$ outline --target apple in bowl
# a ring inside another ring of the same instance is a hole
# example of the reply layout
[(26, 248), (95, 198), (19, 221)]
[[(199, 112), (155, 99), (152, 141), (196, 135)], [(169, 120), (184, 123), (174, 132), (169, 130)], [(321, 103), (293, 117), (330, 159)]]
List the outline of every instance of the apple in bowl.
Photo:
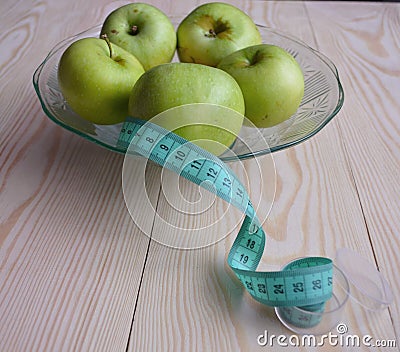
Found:
[(301, 69), (295, 58), (282, 48), (278, 46), (267, 44), (260, 44), (239, 50), (223, 58), (217, 67), (225, 71), (235, 78), (241, 89), (245, 100), (245, 115), (256, 127), (263, 128), (275, 126), (289, 119), (297, 110), (300, 104), (304, 94), (304, 77)]
[[(222, 70), (209, 66), (190, 63), (180, 63), (176, 62), (157, 66), (145, 72), (138, 80), (132, 90), (129, 101), (129, 113), (131, 117), (152, 121), (215, 154), (220, 155), (234, 142), (242, 126), (244, 117), (244, 99), (240, 88), (234, 78)], [(178, 107), (186, 107), (186, 108), (171, 110)], [(158, 118), (162, 112), (164, 118)], [(172, 113), (163, 113), (170, 110)]]
[(149, 4), (143, 3), (131, 3), (120, 7), (115, 10), (108, 15), (103, 24), (101, 31), (101, 35), (106, 34), (109, 38), (111, 42), (116, 44), (137, 57), (146, 70), (163, 63), (167, 63), (171, 61), (174, 55), (176, 48), (176, 36), (175, 29), (169, 18), (159, 9)]
[(133, 55), (116, 45), (112, 44), (106, 39), (88, 37), (80, 39), (72, 43), (62, 54), (58, 67), (58, 82), (62, 93), (69, 106), (79, 115), (83, 118), (96, 124), (103, 124), (108, 125), (123, 122), (128, 114), (128, 102), (131, 91), (138, 78), (144, 73), (144, 69), (140, 62)]
[(262, 42), (261, 36), (257, 27), (253, 21), (248, 15), (238, 8), (230, 4), (218, 2), (214, 2), (201, 5), (196, 8), (183, 19), (179, 25), (177, 31), (177, 53), (181, 62), (186, 62), (202, 64), (216, 67), (222, 58), (233, 52), (248, 46), (259, 44)]

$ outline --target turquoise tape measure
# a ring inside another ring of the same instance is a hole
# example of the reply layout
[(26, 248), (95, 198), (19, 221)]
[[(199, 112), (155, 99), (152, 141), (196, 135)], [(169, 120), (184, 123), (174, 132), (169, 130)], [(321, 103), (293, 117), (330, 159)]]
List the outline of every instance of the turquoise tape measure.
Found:
[(285, 307), (282, 311), (292, 324), (302, 327), (317, 325), (319, 321), (292, 311), (289, 307), (300, 307), (304, 310), (314, 312), (322, 312), (326, 301), (332, 297), (332, 280), (333, 264), (330, 259), (323, 257), (307, 257), (291, 262), (281, 271), (272, 271), (262, 272), (256, 270), (264, 251), (266, 237), (244, 186), (229, 167), (217, 157), (194, 144), (167, 130), (150, 122), (128, 118), (122, 127), (118, 142), (118, 146), (140, 155), (172, 171), (215, 194), (239, 209), (246, 215), (243, 223), (228, 255), (228, 264), (251, 296), (258, 301), (266, 305), (274, 307)]

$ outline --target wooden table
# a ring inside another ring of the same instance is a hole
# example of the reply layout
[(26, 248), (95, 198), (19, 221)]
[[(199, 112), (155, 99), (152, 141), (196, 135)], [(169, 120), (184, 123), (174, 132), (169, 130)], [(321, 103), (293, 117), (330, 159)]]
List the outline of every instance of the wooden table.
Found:
[[(249, 297), (226, 265), (226, 257), (237, 231), (234, 227), (243, 217), (233, 211), (223, 218), (219, 228), (230, 229), (226, 237), (213, 246), (191, 251), (171, 249), (149, 239), (131, 219), (124, 202), (121, 177), (124, 156), (106, 150), (57, 126), (46, 117), (35, 94), (32, 83), (33, 72), (51, 48), (62, 39), (102, 22), (106, 15), (123, 2), (93, 1), (20, 1), (2, 0), (0, 7), (2, 30), (0, 41), (0, 235), (1, 242), (0, 327), (0, 351), (251, 351), (268, 349), (257, 344), (257, 337), (266, 330), (270, 334), (291, 336), (291, 332), (280, 324), (271, 308), (261, 306)], [(330, 58), (337, 66), (345, 90), (345, 103), (338, 116), (313, 138), (296, 146), (273, 154), (276, 170), (276, 194), (272, 209), (264, 225), (269, 236), (266, 253), (261, 265), (278, 267), (297, 257), (308, 255), (334, 256), (337, 248), (348, 247), (354, 249), (375, 265), (389, 279), (395, 298), (391, 307), (378, 313), (368, 312), (352, 301), (347, 306), (342, 321), (348, 328), (348, 334), (371, 335), (373, 339), (400, 340), (399, 271), (400, 237), (399, 177), (400, 143), (400, 5), (394, 3), (231, 1), (261, 23), (295, 35)], [(147, 190), (150, 201), (157, 203), (157, 212), (169, 221), (168, 205), (160, 189), (159, 170), (154, 166), (148, 171)], [(199, 2), (188, 0), (150, 0), (167, 14), (186, 15)], [(143, 222), (151, 226), (149, 231), (163, 231), (162, 219), (143, 214)], [(252, 185), (256, 184), (255, 161), (251, 160), (244, 164)], [(195, 186), (182, 182), (182, 189), (189, 195), (198, 196)], [(330, 347), (327, 342), (321, 350), (354, 350), (354, 347)], [(227, 205), (217, 201), (215, 211), (220, 213)], [(308, 348), (280, 347), (276, 343), (274, 349), (303, 350)], [(398, 348), (368, 348), (363, 345), (362, 350), (394, 350)], [(252, 187), (250, 194), (257, 195), (258, 187)], [(200, 217), (200, 224), (211, 220)], [(183, 225), (191, 220), (179, 218)], [(259, 159), (261, 166), (266, 158)]]

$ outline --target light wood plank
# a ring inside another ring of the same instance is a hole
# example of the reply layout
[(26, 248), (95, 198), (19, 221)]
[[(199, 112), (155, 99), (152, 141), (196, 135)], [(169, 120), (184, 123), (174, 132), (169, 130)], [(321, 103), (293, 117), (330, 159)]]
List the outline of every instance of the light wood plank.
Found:
[[(244, 292), (225, 264), (226, 255), (235, 236), (233, 232), (227, 239), (210, 248), (191, 252), (177, 252), (153, 243), (150, 248), (150, 255), (146, 267), (146, 277), (140, 295), (130, 343), (130, 350), (151, 350), (172, 347), (182, 350), (257, 350), (256, 337), (266, 329), (272, 334), (289, 333), (279, 323), (271, 310), (256, 303)], [(334, 258), (336, 249), (344, 246), (357, 248), (363, 255), (372, 258), (372, 252), (358, 198), (337, 122), (335, 120), (317, 136), (301, 145), (274, 155), (277, 171), (277, 192), (272, 211), (264, 227), (269, 235), (266, 253), (260, 268), (270, 269), (278, 267), (297, 257), (307, 255), (326, 255)], [(304, 6), (298, 3), (243, 2), (242, 7), (254, 14), (255, 19), (273, 27), (290, 32), (312, 45), (316, 45)], [(357, 307), (348, 305), (344, 319), (353, 334), (375, 331), (382, 338), (393, 337), (392, 322), (387, 311), (378, 320), (367, 319), (368, 315)], [(240, 215), (228, 213), (220, 227), (231, 228)], [(175, 215), (165, 210), (165, 201), (160, 198), (160, 212), (172, 222)], [(155, 230), (171, 235), (162, 223), (156, 221)], [(186, 217), (183, 221), (187, 226), (195, 226)], [(207, 223), (207, 217), (200, 222)]]
[[(88, 350), (123, 351), (127, 342), (149, 240), (133, 223), (126, 208), (122, 194), (121, 179), (123, 156), (112, 153), (90, 143), (58, 127), (45, 116), (35, 95), (31, 81), (34, 70), (54, 44), (68, 36), (99, 23), (104, 17), (104, 10), (109, 4), (105, 1), (96, 3), (34, 2), (20, 1), (14, 4), (1, 2), (2, 23), (5, 27), (0, 43), (3, 48), (0, 63), (1, 92), (0, 155), (0, 238), (1, 242), (0, 313), (0, 351), (57, 351)], [(152, 184), (150, 195), (155, 201), (158, 193), (158, 185)], [(146, 218), (150, 226), (153, 219)], [(150, 171), (148, 181), (152, 179)]]
[[(400, 277), (398, 270), (400, 264), (398, 256), (400, 249), (399, 229), (400, 225), (400, 184), (398, 176), (400, 168), (400, 105), (399, 101), (400, 81), (399, 59), (400, 55), (400, 37), (398, 29), (400, 25), (400, 6), (396, 4), (367, 4), (361, 9), (343, 4), (339, 7), (335, 4), (323, 5), (311, 3), (307, 5), (320, 49), (336, 62), (340, 70), (347, 98), (342, 115), (338, 122), (345, 150), (347, 154), (368, 230), (368, 235), (373, 246), (374, 260), (379, 269), (388, 279), (395, 293), (396, 299), (389, 311), (399, 339), (400, 331), (399, 319), (400, 315), (398, 296)], [(325, 29), (330, 27), (335, 28), (334, 32)]]
[[(148, 240), (136, 227), (127, 213), (121, 193), (120, 172), (122, 158), (101, 150), (94, 146), (55, 132), (53, 125), (34, 138), (26, 147), (13, 161), (13, 166), (8, 169), (3, 196), (13, 191), (14, 202), (9, 201), (2, 208), (5, 213), (10, 212), (7, 222), (2, 223), (1, 233), (5, 236), (1, 251), (2, 265), (1, 294), (3, 298), (1, 308), (2, 350), (12, 351), (33, 350), (87, 350), (91, 348), (110, 350), (124, 349), (128, 336), (142, 269), (147, 250)], [(52, 167), (44, 170), (33, 168), (38, 160), (50, 160)], [(56, 154), (63, 157), (55, 159)], [(31, 160), (33, 164), (24, 161)]]

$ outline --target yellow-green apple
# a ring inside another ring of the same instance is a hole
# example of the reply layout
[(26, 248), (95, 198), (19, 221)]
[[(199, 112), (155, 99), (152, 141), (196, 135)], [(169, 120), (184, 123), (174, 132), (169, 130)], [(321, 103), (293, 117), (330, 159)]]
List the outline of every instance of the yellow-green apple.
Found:
[(262, 44), (242, 49), (227, 56), (219, 63), (218, 67), (233, 76), (241, 88), (244, 97), (246, 110), (244, 115), (257, 127), (270, 127), (279, 124), (292, 116), (298, 108), (304, 94), (304, 77), (301, 69), (295, 58), (282, 48), (278, 46), (266, 44)]
[(257, 27), (253, 21), (248, 15), (238, 8), (226, 3), (214, 2), (201, 5), (188, 14), (179, 25), (177, 31), (177, 48), (180, 61), (185, 62), (198, 63), (213, 66), (217, 66), (221, 59), (231, 53), (245, 47), (262, 43), (262, 39)]
[(176, 48), (176, 35), (174, 27), (169, 18), (159, 9), (149, 4), (143, 3), (131, 3), (118, 8), (110, 13), (103, 24), (101, 31), (101, 35), (106, 34), (109, 38), (111, 42), (116, 44), (136, 56), (142, 64), (146, 71), (156, 65), (170, 62), (174, 55)]
[(173, 108), (190, 104), (198, 104), (199, 108), (194, 105), (186, 109), (175, 109), (167, 119), (158, 119), (152, 121), (217, 155), (226, 150), (235, 140), (241, 128), (243, 122), (244, 104), (243, 96), (239, 86), (231, 76), (225, 72), (216, 68), (198, 64), (178, 62), (160, 65), (145, 72), (139, 79), (133, 88), (129, 101), (129, 112), (132, 117), (148, 120), (163, 112)]
[(133, 55), (115, 45), (111, 44), (104, 39), (94, 38), (84, 38), (72, 43), (65, 51), (60, 60), (58, 68), (58, 80), (61, 91), (69, 106), (79, 115), (83, 118), (97, 124), (113, 124), (121, 122), (125, 119), (128, 113), (128, 103), (131, 90), (137, 80), (144, 72), (142, 65)]

